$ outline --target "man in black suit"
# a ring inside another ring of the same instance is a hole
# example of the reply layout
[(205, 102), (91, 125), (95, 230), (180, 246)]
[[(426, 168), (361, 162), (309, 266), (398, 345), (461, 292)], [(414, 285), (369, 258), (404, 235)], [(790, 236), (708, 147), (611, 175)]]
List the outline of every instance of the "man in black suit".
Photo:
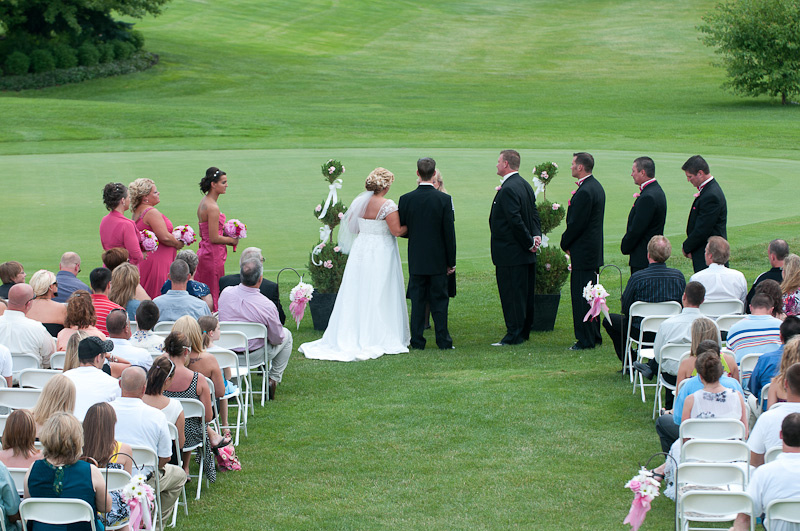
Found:
[(519, 175), (520, 154), (513, 150), (505, 150), (500, 153), (497, 165), (497, 174), (503, 178), (492, 205), (489, 220), (491, 236), (490, 244), (492, 260), (496, 268), (496, 277), (507, 333), (495, 346), (519, 344), (528, 339), (533, 321), (536, 265), (536, 253), (541, 243), (541, 227), (533, 189), (528, 182)]
[(561, 247), (571, 258), (571, 270), (570, 283), (574, 333), (577, 342), (568, 349), (573, 350), (591, 349), (602, 343), (599, 320), (582, 321), (590, 306), (583, 296), (583, 289), (589, 283), (596, 283), (600, 267), (603, 263), (603, 230), (605, 195), (603, 187), (592, 174), (595, 159), (589, 154), (584, 152), (574, 153), (571, 169), (572, 176), (578, 179), (577, 186), (569, 203), (566, 218), (566, 227), (561, 240)]
[[(277, 284), (266, 279), (263, 279), (260, 286), (260, 292), (274, 303), (278, 311), (281, 324), (285, 324), (286, 317), (280, 302), (279, 289)], [(227, 275), (220, 278), (219, 283), (220, 294), (227, 287), (239, 285), (241, 282), (241, 274), (237, 274)], [(240, 266), (244, 261), (252, 256), (258, 259), (263, 264), (265, 260), (259, 247), (248, 247), (242, 251), (240, 258)]]
[(749, 306), (758, 286), (762, 281), (770, 279), (774, 280), (780, 284), (783, 279), (782, 271), (785, 259), (789, 253), (789, 247), (786, 241), (781, 239), (775, 239), (770, 242), (768, 246), (768, 257), (771, 267), (771, 269), (759, 275), (754, 282), (746, 297), (746, 313), (750, 313)]
[(644, 269), (648, 267), (647, 245), (652, 237), (658, 235), (663, 235), (667, 209), (666, 197), (655, 177), (655, 163), (650, 157), (640, 157), (634, 160), (631, 176), (635, 184), (639, 186), (639, 191), (635, 196), (635, 200), (628, 217), (626, 233), (621, 242), (621, 251), (623, 255), (630, 255), (629, 263), (631, 274)]
[(422, 158), (417, 161), (417, 174), (420, 180), (417, 189), (400, 197), (399, 204), (400, 224), (407, 226), (409, 275), (408, 296), (411, 301), (410, 327), (411, 337), (410, 347), (424, 350), (426, 341), (423, 335), (425, 323), (426, 304), (430, 305), (430, 314), (433, 318), (437, 346), (441, 349), (454, 349), (447, 325), (447, 315), (449, 302), (448, 287), (448, 275), (455, 273), (456, 255), (456, 245), (452, 199), (449, 195), (435, 189), (431, 181), (436, 168), (434, 159)]
[(682, 167), (689, 182), (698, 189), (689, 215), (686, 232), (687, 237), (681, 246), (685, 257), (692, 259), (694, 273), (706, 268), (705, 253), (705, 247), (710, 236), (719, 236), (727, 240), (726, 224), (727, 220), (727, 208), (725, 196), (719, 184), (710, 173), (709, 165), (701, 156), (696, 155), (689, 158)]

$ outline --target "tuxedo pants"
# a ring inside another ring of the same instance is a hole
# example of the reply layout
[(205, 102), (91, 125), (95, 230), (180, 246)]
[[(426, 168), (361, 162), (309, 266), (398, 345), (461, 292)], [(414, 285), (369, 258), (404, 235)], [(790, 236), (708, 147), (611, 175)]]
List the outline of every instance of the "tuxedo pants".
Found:
[(426, 342), (424, 335), (426, 304), (430, 305), (430, 315), (433, 319), (437, 346), (441, 349), (448, 349), (452, 347), (453, 342), (448, 330), (447, 319), (449, 302), (448, 287), (448, 279), (446, 274), (434, 275), (419, 275), (409, 274), (408, 296), (411, 301), (411, 312), (410, 325), (411, 339), (410, 344), (412, 348), (424, 349)]
[(573, 267), (570, 278), (570, 283), (574, 334), (579, 346), (585, 348), (593, 348), (598, 344), (602, 343), (602, 339), (600, 333), (600, 319), (583, 322), (584, 317), (590, 308), (589, 304), (583, 297), (583, 288), (590, 282), (594, 285), (597, 281), (598, 269), (580, 270)]
[(510, 266), (496, 266), (496, 277), (502, 309), (507, 332), (500, 342), (508, 344), (517, 344), (529, 339), (530, 332), (534, 315), (534, 299), (536, 268), (536, 263)]

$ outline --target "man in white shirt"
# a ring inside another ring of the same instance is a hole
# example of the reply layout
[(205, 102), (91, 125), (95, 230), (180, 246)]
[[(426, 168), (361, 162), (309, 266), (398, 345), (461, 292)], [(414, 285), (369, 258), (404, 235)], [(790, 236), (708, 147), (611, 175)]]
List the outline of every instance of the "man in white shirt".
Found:
[[(800, 446), (800, 413), (791, 413), (784, 418), (780, 426), (779, 436), (782, 441), (783, 453), (774, 461), (759, 467), (752, 474), (747, 490), (754, 503), (754, 517), (763, 513), (768, 505), (774, 500), (800, 497)], [(745, 531), (750, 529), (751, 516), (739, 512), (732, 528), (735, 531)], [(770, 531), (800, 531), (800, 525), (777, 519), (770, 527)]]
[[(186, 481), (186, 475), (181, 467), (168, 464), (173, 451), (173, 444), (169, 434), (168, 422), (162, 411), (145, 404), (142, 400), (146, 384), (146, 374), (140, 367), (129, 367), (123, 371), (120, 381), (122, 396), (111, 404), (116, 411), (117, 421), (115, 428), (115, 439), (134, 446), (151, 448), (159, 458), (159, 484), (161, 496), (161, 507), (162, 529), (169, 519), (173, 507)], [(151, 467), (142, 467), (147, 475), (153, 472)], [(151, 477), (147, 482), (155, 488), (155, 480)]]
[(705, 250), (705, 260), (708, 267), (692, 275), (690, 280), (702, 283), (706, 289), (705, 301), (728, 299), (738, 299), (745, 304), (748, 289), (746, 280), (743, 273), (725, 266), (730, 257), (730, 247), (728, 242), (720, 236), (713, 236), (708, 239)]
[(6, 347), (4, 345), (0, 345), (0, 374), (6, 381), (6, 387), (12, 387), (12, 372), (13, 362), (10, 350)]
[(765, 412), (759, 416), (747, 442), (751, 452), (751, 466), (758, 467), (764, 464), (764, 458), (766, 451), (781, 444), (780, 437), (781, 425), (785, 417), (793, 413), (800, 413), (800, 362), (791, 366), (787, 371), (783, 385), (787, 394), (787, 401), (779, 406)]
[(96, 403), (105, 402), (112, 402), (120, 396), (120, 388), (117, 380), (105, 373), (102, 369), (106, 354), (114, 349), (114, 344), (110, 341), (105, 341), (93, 335), (82, 340), (79, 344), (78, 351), (79, 367), (67, 371), (63, 374), (71, 379), (76, 387), (76, 399), (74, 415), (82, 422), (89, 408)]
[(55, 340), (47, 331), (43, 324), (37, 321), (27, 318), (26, 314), (30, 309), (34, 297), (33, 290), (29, 284), (19, 283), (14, 285), (9, 289), (8, 308), (0, 317), (0, 344), (5, 345), (13, 353), (29, 353), (38, 356), (43, 368), (50, 368), (49, 360), (51, 355), (55, 352)]
[(109, 334), (109, 338), (114, 344), (114, 351), (115, 355), (128, 361), (134, 366), (139, 366), (143, 368), (147, 371), (152, 364), (152, 357), (148, 351), (142, 348), (130, 344), (131, 332), (126, 310), (115, 309), (108, 314), (106, 324)]

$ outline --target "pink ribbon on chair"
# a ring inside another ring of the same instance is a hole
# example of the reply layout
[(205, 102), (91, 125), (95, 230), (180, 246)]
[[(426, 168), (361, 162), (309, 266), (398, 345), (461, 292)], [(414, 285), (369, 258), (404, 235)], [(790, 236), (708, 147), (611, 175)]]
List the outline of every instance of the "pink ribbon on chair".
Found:
[(599, 316), (601, 312), (605, 315), (608, 315), (609, 310), (606, 304), (605, 298), (601, 297), (595, 297), (591, 303), (590, 309), (585, 316), (583, 320), (585, 322), (591, 318), (593, 320)]
[(132, 530), (137, 530), (142, 529), (151, 530), (153, 528), (149, 511), (143, 509), (142, 501), (138, 498), (134, 498), (128, 501), (128, 505), (130, 514), (130, 526)]
[(632, 503), (631, 508), (623, 523), (631, 525), (631, 531), (637, 531), (643, 523), (647, 513), (650, 510), (652, 497), (646, 496), (636, 493)]
[(303, 297), (291, 302), (289, 306), (290, 312), (294, 318), (297, 324), (299, 330), (299, 325), (304, 315), (304, 312), (309, 299)]

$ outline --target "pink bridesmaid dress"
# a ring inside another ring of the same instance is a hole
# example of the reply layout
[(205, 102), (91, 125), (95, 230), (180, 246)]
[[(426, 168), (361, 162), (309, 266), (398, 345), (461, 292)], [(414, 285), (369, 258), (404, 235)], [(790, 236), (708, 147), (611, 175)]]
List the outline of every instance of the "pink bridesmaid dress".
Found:
[[(160, 243), (156, 251), (147, 253), (146, 258), (138, 264), (140, 275), (140, 283), (143, 287), (149, 296), (153, 299), (161, 295), (161, 287), (168, 278), (170, 266), (175, 259), (177, 253), (177, 249)], [(154, 207), (149, 207), (142, 212), (142, 215), (135, 223), (137, 230), (141, 231), (146, 229), (152, 231), (152, 227), (146, 224), (144, 220), (145, 214)], [(169, 232), (173, 231), (173, 224), (165, 215), (161, 214)]]
[[(225, 262), (227, 255), (227, 245), (223, 244), (216, 244), (212, 243), (209, 237), (209, 228), (207, 222), (199, 222), (199, 228), (201, 239), (197, 255), (198, 257), (198, 265), (195, 272), (194, 280), (207, 284), (213, 297), (214, 312), (218, 310), (219, 286), (219, 281), (221, 277), (225, 275)], [(219, 235), (223, 235), (223, 228), (226, 221), (225, 215), (220, 213), (218, 226), (217, 230)]]
[(116, 210), (113, 210), (101, 220), (99, 231), (103, 250), (120, 247), (125, 248), (129, 254), (129, 262), (138, 266), (143, 259), (143, 256), (138, 235), (138, 231), (134, 222)]

